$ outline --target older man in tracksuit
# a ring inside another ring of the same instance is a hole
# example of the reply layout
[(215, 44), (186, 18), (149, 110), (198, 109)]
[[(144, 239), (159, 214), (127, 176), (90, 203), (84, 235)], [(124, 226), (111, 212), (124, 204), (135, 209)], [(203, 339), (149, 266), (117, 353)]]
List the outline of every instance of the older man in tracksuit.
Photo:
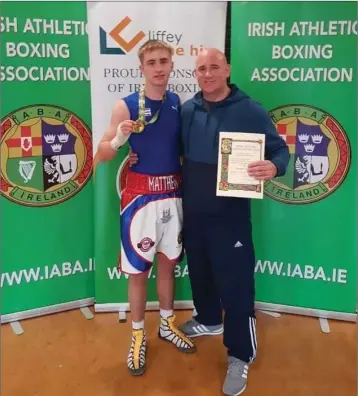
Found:
[[(227, 79), (230, 74), (230, 67), (227, 63), (224, 54), (214, 49), (206, 49), (197, 57), (196, 72), (201, 91), (182, 106), (182, 140), (184, 153), (183, 174), (184, 247), (186, 252), (194, 304), (198, 315), (181, 326), (181, 330), (191, 337), (224, 333), (224, 344), (228, 350), (228, 369), (223, 388), (224, 393), (231, 396), (241, 394), (246, 388), (249, 363), (255, 359), (257, 347), (256, 324), (254, 305), (255, 294), (254, 281), (255, 260), (249, 199), (216, 197), (219, 131), (261, 133), (266, 135), (265, 160), (250, 165), (249, 174), (258, 179), (267, 180), (284, 174), (289, 161), (288, 147), (285, 142), (278, 134), (268, 114), (262, 107), (234, 85), (227, 85)], [(222, 323), (222, 308), (225, 312), (224, 327)]]

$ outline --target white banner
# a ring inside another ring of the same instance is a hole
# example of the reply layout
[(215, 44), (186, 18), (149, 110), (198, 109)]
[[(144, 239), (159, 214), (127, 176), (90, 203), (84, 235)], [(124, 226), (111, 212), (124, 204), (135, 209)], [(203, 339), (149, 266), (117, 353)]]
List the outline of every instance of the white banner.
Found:
[(196, 3), (180, 2), (175, 3), (157, 2), (144, 3), (138, 2), (87, 2), (90, 56), (92, 111), (93, 149), (96, 154), (98, 144), (108, 125), (112, 109), (116, 101), (129, 94), (135, 92), (142, 81), (137, 53), (140, 46), (148, 39), (160, 39), (169, 43), (175, 48), (174, 67), (169, 83), (168, 89), (177, 93), (183, 102), (193, 96), (199, 89), (194, 74), (195, 58), (202, 47), (215, 47), (224, 51), (225, 45), (226, 2), (208, 3), (194, 2)]
[[(110, 122), (111, 113), (116, 101), (138, 90), (143, 80), (139, 69), (138, 48), (149, 39), (160, 39), (170, 43), (175, 51), (173, 72), (169, 82), (168, 89), (178, 94), (183, 102), (192, 97), (199, 89), (194, 72), (196, 57), (202, 47), (214, 47), (224, 50), (225, 46), (226, 3), (177, 3), (153, 2), (149, 3), (131, 2), (119, 2), (114, 3), (100, 2), (87, 4), (90, 53), (93, 147), (96, 155), (98, 144)], [(96, 165), (96, 158), (94, 159), (95, 175), (94, 187), (95, 191), (95, 215), (94, 240), (96, 269), (95, 274), (95, 311), (116, 311), (128, 308), (127, 286), (129, 279), (117, 269), (120, 240), (120, 213), (119, 209), (120, 197), (128, 163), (127, 160), (128, 146), (119, 151), (114, 160)], [(176, 288), (175, 306), (188, 309), (193, 306), (186, 261), (185, 260), (175, 268)], [(156, 286), (156, 266), (153, 266), (148, 283), (148, 309), (158, 309)]]

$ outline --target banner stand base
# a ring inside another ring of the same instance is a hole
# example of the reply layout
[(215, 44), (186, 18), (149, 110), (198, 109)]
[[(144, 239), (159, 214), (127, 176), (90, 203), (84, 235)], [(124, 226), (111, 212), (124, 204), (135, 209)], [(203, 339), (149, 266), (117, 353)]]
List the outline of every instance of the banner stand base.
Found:
[(13, 331), (16, 335), (20, 335), (24, 333), (24, 331), (20, 323), (21, 322), (15, 321), (13, 322), (10, 323), (10, 324)]
[[(344, 321), (355, 322), (357, 321), (357, 314), (344, 313), (340, 312), (320, 310), (316, 309), (298, 307), (283, 305), (259, 302), (255, 302), (255, 308), (258, 310), (268, 311), (278, 313), (278, 312), (283, 313), (328, 319), (340, 320)], [(96, 312), (117, 312), (123, 311), (130, 312), (129, 303), (106, 303), (102, 304), (95, 304), (94, 308)], [(191, 310), (195, 308), (191, 299), (186, 301), (178, 301), (174, 303), (174, 309), (181, 310)], [(159, 302), (148, 302), (146, 306), (147, 311), (159, 310)]]
[(320, 326), (322, 332), (325, 333), (330, 333), (330, 327), (327, 319), (323, 318), (319, 318)]
[[(129, 303), (106, 303), (102, 304), (95, 304), (94, 308), (96, 312), (128, 312), (130, 311), (129, 307)], [(192, 310), (194, 307), (193, 303), (190, 299), (186, 301), (180, 301), (174, 302), (174, 309), (181, 310)], [(159, 310), (159, 302), (155, 301), (156, 302), (148, 302), (146, 306), (146, 311), (154, 311)]]
[(94, 316), (87, 306), (85, 307), (81, 307), (80, 309), (84, 317), (88, 320), (90, 320), (94, 318)]
[(319, 318), (339, 320), (343, 321), (356, 322), (357, 320), (357, 313), (346, 313), (334, 311), (330, 311), (315, 309), (275, 304), (259, 302), (255, 302), (255, 308), (259, 310), (271, 311), (304, 316), (315, 317)]
[(265, 310), (260, 310), (258, 311), (266, 315), (276, 318), (280, 318), (281, 316), (281, 314), (277, 312)]
[(1, 323), (3, 324), (21, 320), (32, 318), (45, 315), (76, 309), (93, 305), (94, 303), (94, 298), (89, 298), (87, 299), (78, 300), (66, 303), (49, 306), (10, 314), (1, 315)]

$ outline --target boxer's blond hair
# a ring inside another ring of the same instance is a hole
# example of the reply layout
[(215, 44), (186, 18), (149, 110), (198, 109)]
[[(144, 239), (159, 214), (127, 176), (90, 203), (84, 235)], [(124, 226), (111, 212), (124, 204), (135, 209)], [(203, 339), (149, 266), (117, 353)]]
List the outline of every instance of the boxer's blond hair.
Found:
[(144, 54), (155, 50), (162, 49), (167, 50), (170, 54), (172, 57), (174, 53), (174, 50), (172, 46), (165, 42), (160, 40), (148, 40), (139, 48), (138, 52), (138, 56), (141, 62), (143, 61)]

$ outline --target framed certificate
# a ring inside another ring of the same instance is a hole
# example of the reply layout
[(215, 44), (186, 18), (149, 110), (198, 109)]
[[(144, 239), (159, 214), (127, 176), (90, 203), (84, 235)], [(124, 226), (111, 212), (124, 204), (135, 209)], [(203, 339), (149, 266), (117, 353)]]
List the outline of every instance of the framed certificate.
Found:
[(264, 181), (259, 181), (249, 176), (247, 171), (248, 165), (253, 162), (264, 160), (265, 148), (265, 135), (261, 134), (234, 132), (220, 132), (219, 139), (218, 167), (217, 176), (217, 182), (216, 195), (220, 196), (263, 199)]

